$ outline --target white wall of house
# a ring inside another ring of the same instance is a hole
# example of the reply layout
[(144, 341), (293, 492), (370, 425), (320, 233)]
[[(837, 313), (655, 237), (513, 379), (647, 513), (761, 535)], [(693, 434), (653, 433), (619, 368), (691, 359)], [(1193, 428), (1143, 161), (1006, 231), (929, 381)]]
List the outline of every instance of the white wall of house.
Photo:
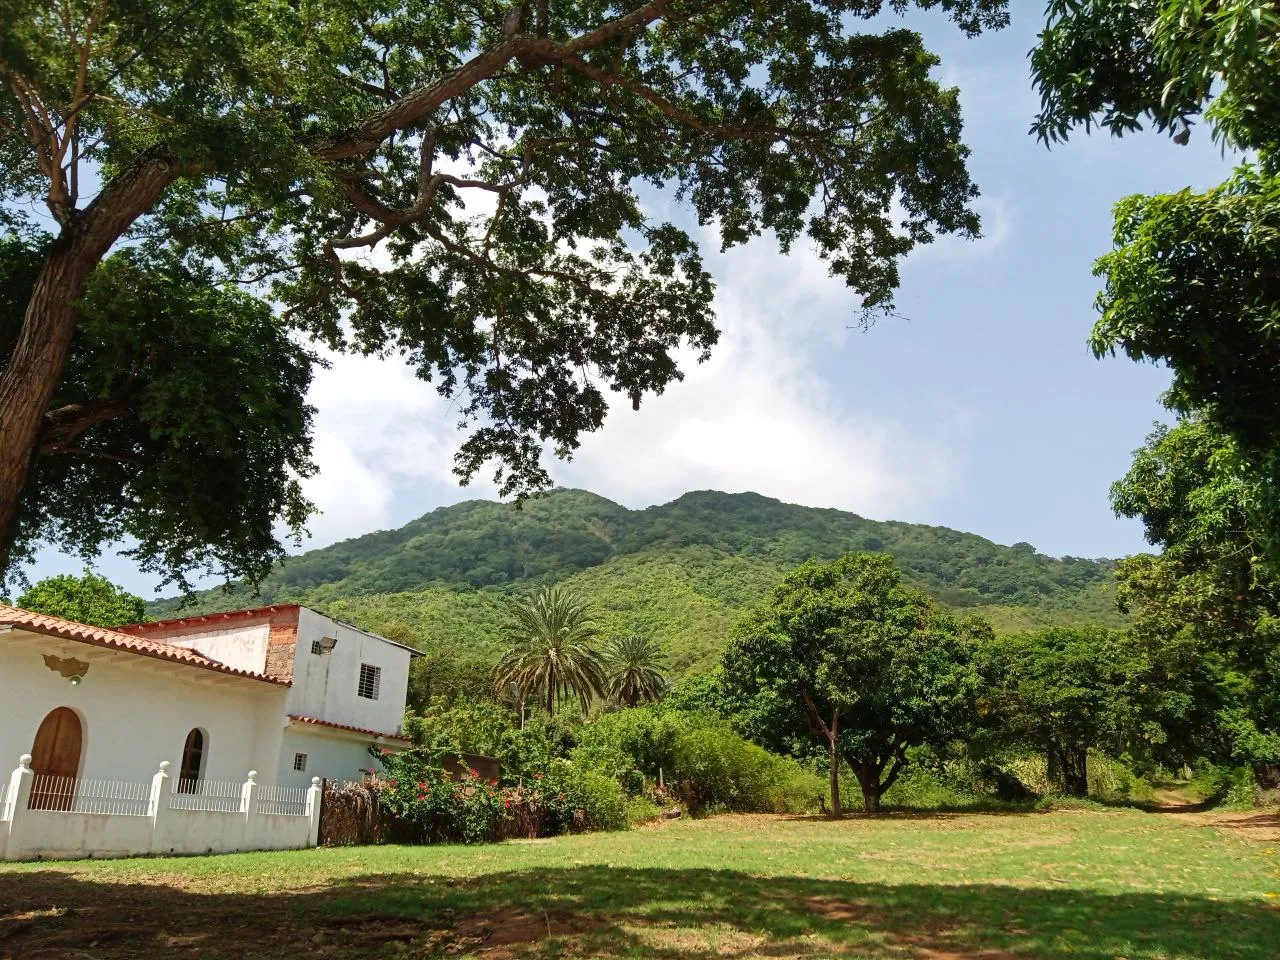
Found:
[(262, 673), (265, 665), (270, 624), (263, 623), (254, 625), (226, 628), (188, 637), (178, 636), (162, 641), (172, 645), (190, 649), (233, 668), (256, 673)]
[[(363, 770), (380, 769), (379, 762), (369, 754), (371, 738), (341, 731), (308, 730), (289, 728), (284, 731), (279, 768), (274, 774), (276, 782), (282, 785), (307, 786), (314, 775), (324, 779), (349, 780), (361, 780)], [(306, 771), (293, 770), (294, 758), (297, 753), (307, 754)]]
[[(286, 713), (389, 733), (397, 733), (402, 725), (409, 677), (410, 651), (393, 643), (337, 622), (303, 607), (300, 611), (292, 687), (287, 698)], [(382, 668), (377, 700), (358, 696), (361, 663)], [(327, 636), (337, 638), (332, 651), (324, 654), (312, 654), (312, 643)]]
[[(286, 688), (138, 655), (13, 630), (0, 645), (0, 771), (12, 770), (21, 755), (31, 752), (40, 721), (54, 708), (66, 705), (79, 715), (83, 731), (80, 776), (84, 778), (149, 782), (161, 760), (168, 760), (177, 772), (186, 736), (194, 726), (206, 731), (203, 777), (218, 780), (241, 780), (251, 768), (265, 775), (276, 770), (284, 724)], [(75, 658), (90, 664), (81, 683), (75, 686), (43, 663), (44, 654)]]

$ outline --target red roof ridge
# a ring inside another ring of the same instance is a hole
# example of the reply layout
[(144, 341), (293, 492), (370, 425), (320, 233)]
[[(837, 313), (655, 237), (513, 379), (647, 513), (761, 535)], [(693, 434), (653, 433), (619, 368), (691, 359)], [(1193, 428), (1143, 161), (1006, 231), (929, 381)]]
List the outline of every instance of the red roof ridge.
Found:
[(288, 686), (290, 682), (258, 673), (232, 667), (184, 647), (139, 637), (117, 630), (87, 625), (63, 618), (0, 604), (0, 625), (9, 625), (31, 632), (108, 648), (116, 649), (235, 676)]
[(302, 605), (295, 603), (281, 603), (225, 612), (203, 613), (194, 613), (184, 616), (125, 625), (115, 628), (120, 632), (128, 633), (141, 632), (151, 629), (179, 624), (207, 622), (268, 614), (280, 610), (300, 609)]
[(289, 719), (293, 721), (306, 724), (324, 726), (398, 741), (411, 742), (411, 738), (399, 734), (387, 733), (371, 729), (354, 726), (302, 715), (290, 714)]

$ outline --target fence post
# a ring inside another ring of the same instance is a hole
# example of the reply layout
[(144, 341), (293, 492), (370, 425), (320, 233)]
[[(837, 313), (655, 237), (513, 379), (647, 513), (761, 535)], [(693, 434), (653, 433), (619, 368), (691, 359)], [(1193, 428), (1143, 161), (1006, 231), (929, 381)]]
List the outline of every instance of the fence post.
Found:
[(0, 828), (0, 838), (4, 841), (0, 848), (4, 859), (16, 859), (20, 853), (21, 847), (20, 823), (27, 815), (34, 775), (31, 768), (32, 756), (24, 753), (19, 759), (19, 766), (13, 770), (6, 786), (4, 796), (0, 798), (0, 808), (7, 820)]
[(256, 782), (257, 771), (251, 770), (247, 775), (245, 782), (242, 786), (240, 812), (245, 815), (246, 819), (254, 813), (258, 786)]
[(148, 810), (152, 828), (152, 839), (151, 848), (152, 852), (163, 852), (166, 848), (167, 832), (165, 828), (171, 814), (169, 801), (170, 787), (168, 770), (170, 762), (166, 760), (160, 762), (157, 773), (152, 776)]
[(306, 806), (306, 812), (310, 821), (310, 847), (318, 846), (320, 821), (323, 789), (321, 779), (317, 777), (313, 777), (307, 793)]
[(242, 816), (242, 825), (241, 842), (238, 849), (257, 849), (256, 836), (256, 811), (258, 785), (256, 781), (257, 771), (250, 770), (242, 786), (240, 811)]

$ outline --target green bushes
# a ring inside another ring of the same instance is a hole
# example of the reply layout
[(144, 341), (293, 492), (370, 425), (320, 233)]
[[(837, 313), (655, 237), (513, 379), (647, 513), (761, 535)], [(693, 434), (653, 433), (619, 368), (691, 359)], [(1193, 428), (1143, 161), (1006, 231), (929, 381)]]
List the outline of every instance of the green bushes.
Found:
[(533, 773), (526, 781), (504, 787), (496, 780), (484, 780), (473, 770), (465, 771), (457, 781), (446, 776), (437, 757), (422, 747), (384, 758), (385, 772), (372, 783), (382, 809), (391, 817), (386, 834), (400, 841), (426, 843), (451, 842), (476, 843), (511, 837), (535, 837), (592, 830), (619, 830), (628, 827), (626, 796), (620, 784), (610, 777), (581, 768), (565, 759), (551, 759), (545, 771)]
[(822, 779), (794, 761), (773, 754), (739, 736), (726, 721), (700, 714), (651, 706), (604, 715), (582, 729), (572, 759), (581, 766), (614, 779), (633, 797), (662, 779), (681, 803), (694, 812), (721, 810), (748, 812), (796, 812), (815, 809), (825, 789)]
[(580, 829), (592, 831), (626, 830), (629, 824), (627, 800), (621, 785), (610, 777), (589, 771), (579, 771), (572, 796), (577, 810), (581, 811), (582, 820)]
[(447, 778), (440, 767), (420, 751), (412, 750), (385, 758), (386, 773), (377, 786), (380, 804), (399, 825), (392, 833), (426, 843), (457, 841), (468, 843), (482, 842), (497, 837), (506, 799), (496, 780), (484, 781), (471, 769), (457, 780)]

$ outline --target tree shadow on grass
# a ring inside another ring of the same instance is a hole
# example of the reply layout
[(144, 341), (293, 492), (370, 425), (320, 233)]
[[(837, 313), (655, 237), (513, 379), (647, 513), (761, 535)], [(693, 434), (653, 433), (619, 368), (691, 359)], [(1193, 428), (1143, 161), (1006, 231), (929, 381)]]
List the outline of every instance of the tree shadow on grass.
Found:
[(278, 893), (201, 892), (148, 883), (112, 883), (56, 870), (0, 874), (0, 957), (28, 960), (63, 958), (118, 960), (166, 956), (226, 960), (458, 956), (507, 957), (588, 957), (845, 958), (941, 960), (1113, 960), (1117, 957), (1222, 960), (1274, 960), (1280, 952), (1280, 911), (1266, 904), (1157, 893), (1118, 893), (994, 885), (885, 884), (760, 876), (727, 870), (610, 868), (594, 865), (494, 873), (467, 880), (428, 874), (379, 875), (342, 879), (320, 888)]

